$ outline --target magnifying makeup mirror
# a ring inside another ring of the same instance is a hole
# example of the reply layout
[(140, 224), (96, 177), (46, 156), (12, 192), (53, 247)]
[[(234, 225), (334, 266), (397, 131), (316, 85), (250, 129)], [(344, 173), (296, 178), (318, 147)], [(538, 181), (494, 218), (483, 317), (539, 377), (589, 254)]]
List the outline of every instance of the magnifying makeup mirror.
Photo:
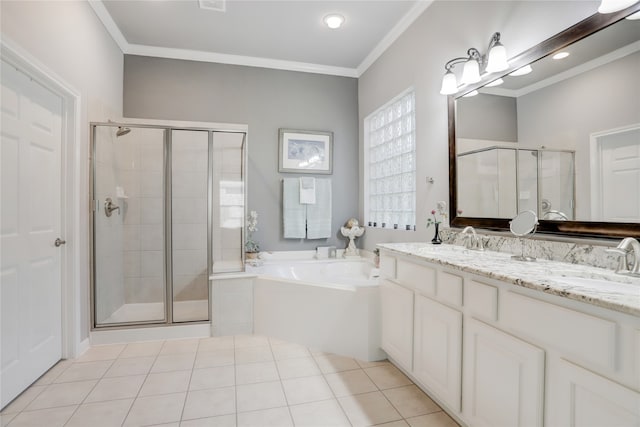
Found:
[(514, 255), (510, 258), (520, 261), (535, 261), (537, 258), (526, 256), (524, 254), (524, 238), (531, 237), (536, 231), (538, 224), (538, 220), (536, 212), (529, 210), (520, 213), (509, 222), (510, 226), (510, 232), (521, 239), (522, 247), (522, 251), (521, 255)]

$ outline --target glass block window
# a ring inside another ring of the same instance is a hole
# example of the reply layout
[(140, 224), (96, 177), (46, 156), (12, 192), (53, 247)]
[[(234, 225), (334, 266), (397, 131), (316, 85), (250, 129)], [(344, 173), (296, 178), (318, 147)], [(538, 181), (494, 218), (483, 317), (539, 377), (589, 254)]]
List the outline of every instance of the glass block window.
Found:
[(364, 126), (365, 134), (365, 219), (366, 225), (382, 228), (413, 230), (415, 225), (415, 206), (416, 168), (415, 145), (415, 92), (410, 88), (365, 118)]

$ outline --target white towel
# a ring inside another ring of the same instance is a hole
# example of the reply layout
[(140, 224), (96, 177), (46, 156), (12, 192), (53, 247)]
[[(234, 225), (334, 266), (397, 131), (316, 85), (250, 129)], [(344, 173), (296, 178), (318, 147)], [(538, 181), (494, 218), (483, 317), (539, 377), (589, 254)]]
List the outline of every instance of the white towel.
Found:
[(296, 178), (285, 178), (283, 181), (283, 214), (284, 238), (305, 238), (305, 227), (306, 209), (305, 205), (300, 204), (300, 191), (299, 180)]
[(331, 183), (331, 179), (316, 179), (316, 203), (312, 205), (307, 205), (307, 239), (319, 239), (332, 237), (332, 204)]
[(315, 178), (311, 177), (300, 177), (300, 204), (316, 204), (316, 189)]

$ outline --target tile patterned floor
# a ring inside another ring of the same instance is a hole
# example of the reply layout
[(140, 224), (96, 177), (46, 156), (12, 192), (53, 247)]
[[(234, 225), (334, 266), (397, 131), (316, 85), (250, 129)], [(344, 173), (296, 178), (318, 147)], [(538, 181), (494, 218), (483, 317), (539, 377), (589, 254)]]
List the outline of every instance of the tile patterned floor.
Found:
[(456, 423), (394, 366), (387, 362), (368, 363), (342, 356), (311, 351), (303, 346), (265, 337), (251, 335), (134, 343), (92, 347), (80, 359), (60, 361), (0, 413), (0, 427), (63, 427), (160, 426), (168, 427), (257, 426), (388, 426), (456, 427)]

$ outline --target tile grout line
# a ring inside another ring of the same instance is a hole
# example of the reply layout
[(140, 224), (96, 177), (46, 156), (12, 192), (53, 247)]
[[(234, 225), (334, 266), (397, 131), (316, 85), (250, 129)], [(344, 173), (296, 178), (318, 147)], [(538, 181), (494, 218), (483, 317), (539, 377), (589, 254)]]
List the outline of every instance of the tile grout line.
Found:
[(136, 402), (139, 397), (141, 391), (152, 369), (155, 364), (166, 341), (167, 340), (161, 340), (162, 344), (160, 348), (154, 357), (154, 361), (150, 365), (149, 369), (145, 375), (145, 377), (136, 394), (121, 424), (123, 427), (131, 412), (131, 411)]
[(177, 422), (181, 424), (184, 416), (184, 412), (186, 407), (186, 402), (189, 396), (191, 383), (194, 373), (197, 356), (201, 341), (202, 338), (198, 339), (198, 344), (195, 351), (188, 382), (186, 388), (185, 395), (180, 413), (180, 416)]
[(273, 349), (273, 345), (271, 341), (270, 337), (267, 338), (269, 346), (274, 362), (275, 367), (278, 377), (282, 391), (285, 401), (287, 409), (292, 425), (295, 426), (295, 422), (291, 410), (291, 406), (287, 397), (282, 381), (282, 377), (280, 371)]

